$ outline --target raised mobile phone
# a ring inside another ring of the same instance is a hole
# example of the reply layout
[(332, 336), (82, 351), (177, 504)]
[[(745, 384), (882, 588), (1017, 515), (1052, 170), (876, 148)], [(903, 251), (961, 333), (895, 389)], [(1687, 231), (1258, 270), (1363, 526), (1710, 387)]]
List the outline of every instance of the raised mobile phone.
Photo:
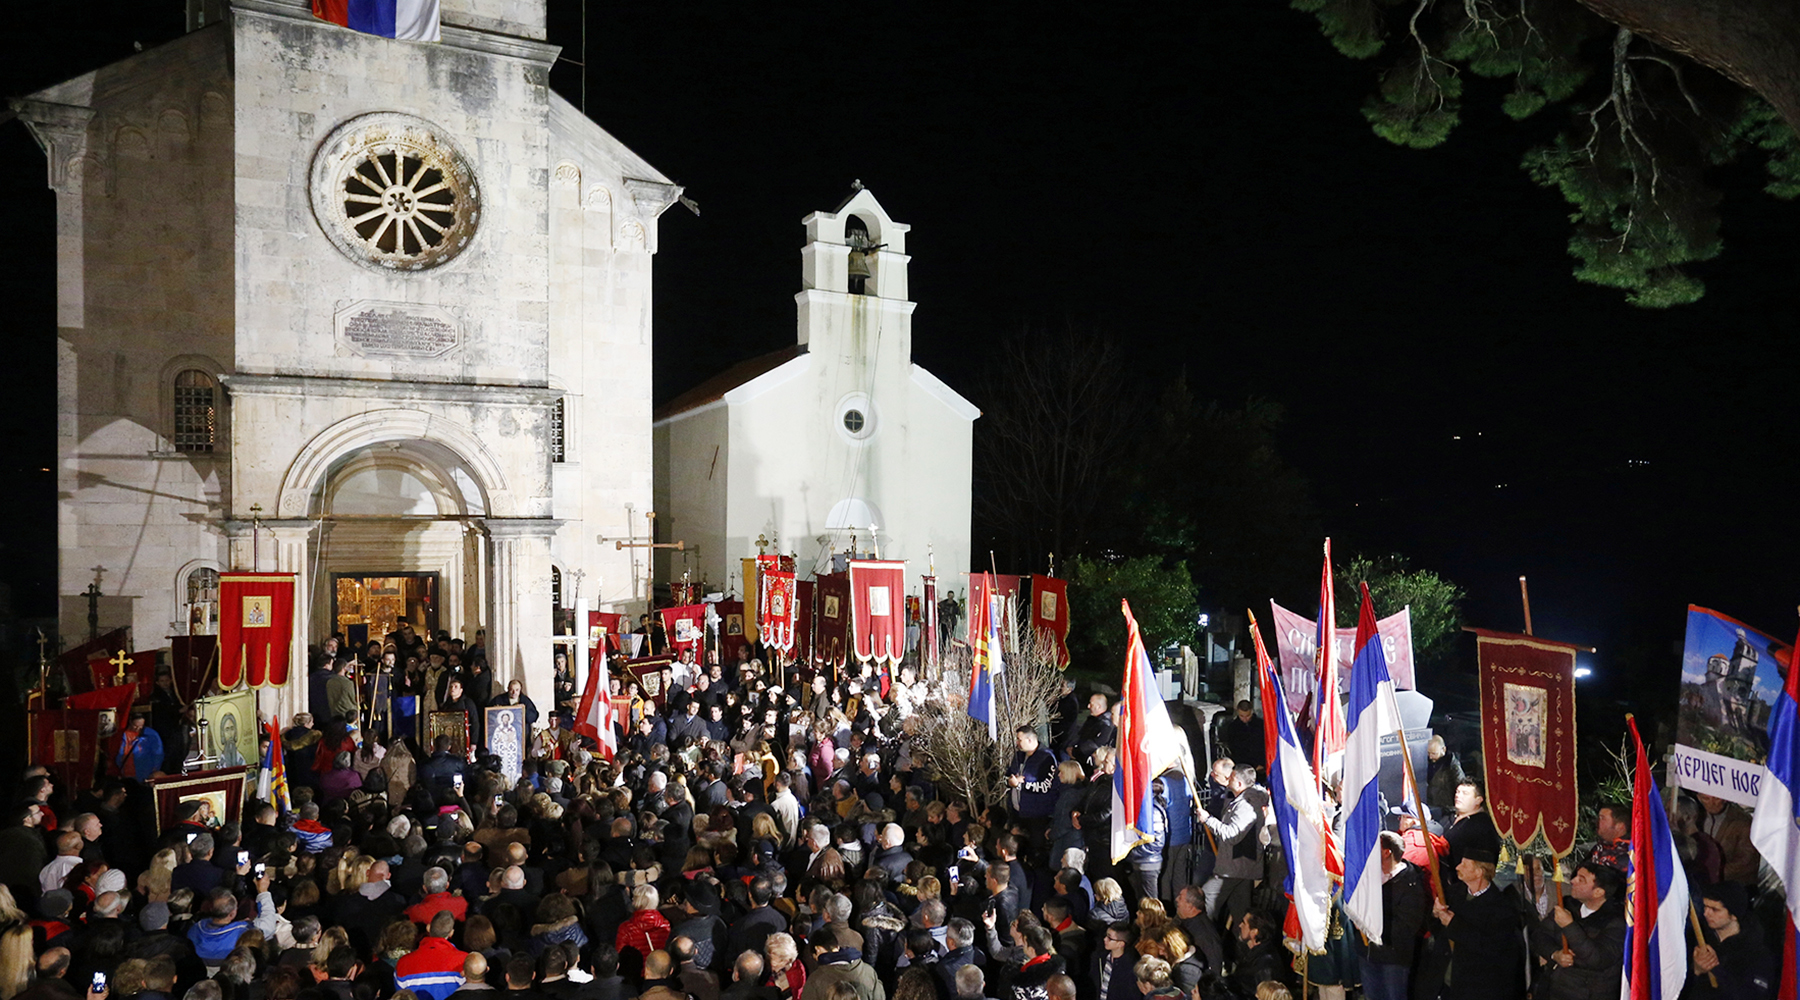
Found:
[(239, 867), (249, 864), (250, 860), (250, 851), (241, 849), (238, 852), (238, 863)]
[(460, 794), (464, 788), (464, 776), (460, 774), (453, 774), (453, 784), (456, 790)]
[(191, 845), (193, 841), (198, 834), (195, 832), (190, 832), (186, 834), (186, 839), (187, 843)]
[(96, 971), (93, 975), (91, 990), (94, 992), (105, 992), (108, 988), (108, 983), (107, 974), (103, 971)]
[(266, 869), (266, 864), (258, 862), (254, 867), (254, 877), (259, 880), (265, 877)]
[(952, 865), (948, 866), (948, 874), (951, 881), (959, 881), (959, 865)]

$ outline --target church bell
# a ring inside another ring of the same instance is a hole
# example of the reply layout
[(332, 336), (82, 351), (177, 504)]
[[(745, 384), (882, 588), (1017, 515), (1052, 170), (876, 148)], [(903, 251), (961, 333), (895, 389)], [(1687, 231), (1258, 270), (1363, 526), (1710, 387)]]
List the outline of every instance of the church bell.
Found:
[(854, 249), (849, 253), (848, 264), (848, 276), (853, 280), (860, 279), (866, 282), (872, 275), (868, 263), (868, 250)]

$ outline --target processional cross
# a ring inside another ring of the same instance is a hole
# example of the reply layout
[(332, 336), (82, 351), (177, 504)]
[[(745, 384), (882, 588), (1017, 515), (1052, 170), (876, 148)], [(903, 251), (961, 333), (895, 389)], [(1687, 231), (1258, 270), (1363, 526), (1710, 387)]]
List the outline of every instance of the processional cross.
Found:
[(116, 668), (116, 683), (121, 684), (125, 683), (126, 668), (134, 661), (122, 647), (109, 662)]
[(655, 543), (655, 521), (656, 515), (654, 511), (647, 511), (646, 516), (649, 520), (649, 529), (648, 538), (645, 542), (627, 541), (615, 541), (616, 550), (641, 547), (649, 549), (646, 570), (646, 592), (647, 610), (654, 607), (654, 550), (658, 548), (671, 549), (685, 551), (685, 541), (680, 540), (670, 543)]

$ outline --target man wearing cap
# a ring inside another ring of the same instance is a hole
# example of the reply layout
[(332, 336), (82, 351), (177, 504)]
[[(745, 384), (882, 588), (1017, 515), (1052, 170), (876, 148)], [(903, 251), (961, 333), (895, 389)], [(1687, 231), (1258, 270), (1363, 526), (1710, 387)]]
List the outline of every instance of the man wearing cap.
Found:
[(1452, 907), (1441, 901), (1434, 904), (1434, 915), (1447, 928), (1452, 954), (1447, 981), (1451, 989), (1445, 994), (1460, 1000), (1515, 1000), (1524, 994), (1524, 958), (1518, 906), (1493, 884), (1498, 851), (1474, 845), (1465, 852), (1455, 869), (1464, 891)]
[(1764, 943), (1760, 929), (1754, 921), (1743, 922), (1750, 913), (1749, 897), (1745, 888), (1736, 882), (1721, 882), (1701, 892), (1703, 920), (1717, 943), (1698, 942), (1692, 953), (1692, 969), (1683, 996), (1693, 998), (1740, 998), (1744, 1000), (1767, 1000), (1775, 994), (1777, 960)]
[(1546, 963), (1534, 995), (1555, 1000), (1617, 997), (1620, 993), (1626, 928), (1623, 910), (1624, 882), (1621, 873), (1606, 864), (1592, 860), (1578, 868), (1570, 884), (1570, 894), (1579, 905), (1574, 912), (1563, 906), (1557, 906), (1533, 928), (1532, 949)]

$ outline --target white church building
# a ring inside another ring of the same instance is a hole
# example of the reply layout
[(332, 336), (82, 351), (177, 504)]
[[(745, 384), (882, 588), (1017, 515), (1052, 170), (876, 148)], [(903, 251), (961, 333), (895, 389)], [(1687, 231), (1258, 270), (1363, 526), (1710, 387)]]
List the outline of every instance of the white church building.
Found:
[[(842, 206), (806, 216), (795, 345), (739, 364), (659, 407), (655, 421), (656, 503), (668, 537), (687, 543), (693, 580), (741, 591), (740, 560), (757, 555), (759, 538), (771, 551), (794, 555), (801, 579), (831, 570), (832, 555), (852, 551), (908, 561), (909, 590), (914, 592), (931, 559), (947, 591), (961, 589), (970, 564), (972, 428), (981, 411), (912, 359), (912, 313), (908, 287), (907, 225), (893, 220), (869, 190), (859, 188)], [(679, 577), (679, 556), (670, 565)]]
[[(304, 645), (359, 617), (375, 631), (398, 614), (468, 639), (484, 626), (497, 677), (549, 689), (553, 590), (620, 612), (645, 606), (645, 549), (616, 548), (614, 539), (642, 539), (652, 498), (651, 269), (659, 218), (680, 189), (549, 89), (544, 0), (442, 0), (442, 43), (417, 44), (364, 35), (315, 20), (307, 0), (192, 0), (187, 36), (14, 102), (45, 153), (57, 207), (58, 463), (61, 620), (65, 637), (85, 634), (88, 587), (99, 586), (101, 628), (131, 625), (136, 648), (158, 648), (172, 632), (214, 628), (219, 571), (291, 571), (299, 575), (294, 682), (261, 705), (286, 718), (305, 701)], [(899, 317), (885, 355), (905, 360), (905, 316), (870, 298), (859, 311)], [(842, 285), (842, 256), (813, 262), (822, 288)], [(819, 241), (842, 240), (833, 216), (819, 216)], [(887, 372), (863, 389), (885, 404)], [(904, 296), (904, 257), (895, 257), (891, 279)], [(966, 422), (954, 460), (967, 466)]]

